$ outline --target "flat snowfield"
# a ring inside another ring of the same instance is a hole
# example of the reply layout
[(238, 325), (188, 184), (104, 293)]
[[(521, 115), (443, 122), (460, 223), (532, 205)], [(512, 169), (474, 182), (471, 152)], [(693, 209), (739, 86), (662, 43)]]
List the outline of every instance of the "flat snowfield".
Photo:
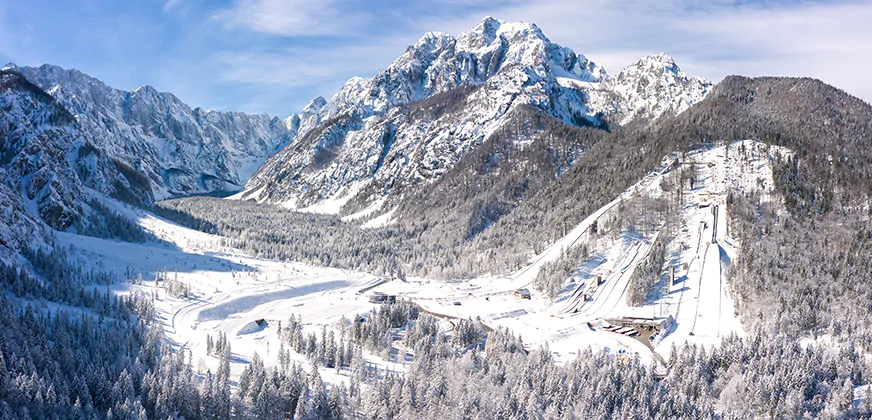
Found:
[[(58, 244), (74, 246), (74, 251), (88, 267), (111, 271), (123, 276), (144, 279), (140, 285), (123, 284), (112, 286), (117, 293), (146, 292), (156, 294), (155, 304), (169, 339), (179, 348), (190, 353), (196, 369), (217, 371), (218, 359), (207, 354), (207, 334), (217, 339), (219, 333), (226, 334), (231, 344), (232, 356), (231, 371), (234, 377), (240, 374), (256, 351), (269, 364), (275, 363), (281, 341), (276, 333), (279, 322), (286, 321), (293, 314), (301, 315), (312, 332), (320, 332), (322, 325), (332, 325), (343, 316), (367, 312), (373, 307), (365, 296), (357, 294), (359, 290), (377, 281), (377, 277), (368, 274), (302, 264), (252, 258), (220, 245), (219, 237), (182, 227), (140, 210), (134, 210), (115, 202), (117, 211), (123, 211), (168, 244), (135, 244), (62, 233), (57, 234)], [(188, 298), (169, 296), (160, 284), (155, 284), (155, 277), (165, 277), (190, 286), (191, 294)], [(259, 319), (267, 321), (264, 327), (256, 329), (246, 328)], [(333, 378), (334, 374), (324, 371), (327, 378)], [(367, 354), (375, 363), (379, 360)]]
[[(218, 359), (207, 354), (207, 335), (227, 334), (232, 350), (231, 374), (239, 375), (256, 351), (270, 365), (276, 363), (280, 342), (276, 328), (293, 314), (301, 315), (307, 331), (320, 332), (323, 327), (334, 328), (339, 318), (367, 312), (374, 307), (365, 295), (375, 290), (415, 301), (425, 310), (450, 322), (454, 318), (478, 317), (490, 328), (507, 327), (520, 336), (531, 349), (546, 344), (558, 360), (571, 360), (578, 351), (590, 347), (616, 353), (638, 354), (645, 363), (668, 356), (669, 345), (686, 342), (713, 345), (729, 333), (743, 334), (725, 276), (739, 245), (729, 238), (729, 209), (726, 203), (727, 189), (772, 191), (771, 158), (776, 153), (789, 154), (788, 150), (775, 150), (748, 140), (691, 154), (680, 160), (675, 155), (664, 160), (664, 164), (614, 200), (582, 221), (563, 237), (531, 259), (528, 265), (507, 277), (483, 277), (459, 281), (439, 281), (416, 278), (384, 282), (370, 274), (251, 257), (221, 245), (221, 238), (176, 225), (146, 212), (113, 202), (114, 208), (132, 218), (167, 244), (132, 244), (58, 232), (57, 243), (72, 246), (85, 265), (143, 281), (112, 286), (119, 294), (140, 291), (154, 294), (156, 307), (168, 336), (180, 350), (189, 352), (196, 369), (217, 369)], [(533, 288), (536, 276), (546, 263), (558, 260), (564, 253), (585, 242), (594, 221), (609, 218), (621, 202), (640, 195), (659, 197), (664, 176), (693, 165), (698, 176), (693, 188), (684, 188), (683, 206), (678, 211), (679, 228), (667, 247), (667, 265), (675, 266), (675, 284), (664, 283), (667, 267), (662, 268), (659, 293), (654, 293), (639, 307), (627, 306), (627, 292), (633, 272), (649, 255), (655, 243), (666, 234), (661, 228), (642, 233), (626, 231), (608, 240), (600, 240), (565, 283), (557, 298), (550, 300)], [(669, 332), (650, 341), (603, 329), (603, 319), (629, 316), (662, 319), (671, 316), (676, 322)], [(168, 295), (155, 278), (171, 279), (190, 286), (189, 297)], [(368, 360), (398, 371), (403, 366), (366, 354)], [(531, 288), (532, 299), (516, 299), (514, 290)], [(604, 281), (585, 299), (590, 284), (598, 274)], [(326, 381), (342, 381), (342, 375), (325, 371)], [(306, 364), (304, 356), (294, 355), (297, 360)]]

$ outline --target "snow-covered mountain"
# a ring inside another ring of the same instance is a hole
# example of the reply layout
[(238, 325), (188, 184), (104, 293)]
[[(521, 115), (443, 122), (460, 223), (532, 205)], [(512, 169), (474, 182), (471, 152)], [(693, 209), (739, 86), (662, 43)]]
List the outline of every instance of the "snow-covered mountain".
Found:
[[(39, 68), (20, 68), (10, 63), (0, 70), (0, 181), (4, 212), (0, 221), (0, 259), (29, 244), (39, 243), (45, 225), (58, 230), (87, 231), (111, 216), (92, 200), (108, 195), (136, 205), (148, 205), (154, 200), (177, 194), (206, 193), (238, 189), (267, 156), (292, 137), (281, 120), (262, 115), (252, 116), (240, 113), (193, 110), (170, 94), (156, 92), (153, 88), (144, 87), (132, 92), (119, 91), (77, 71), (46, 65)], [(49, 87), (48, 92), (37, 84)]]
[[(712, 84), (704, 79), (687, 77), (668, 56), (648, 56), (611, 78), (603, 68), (580, 54), (551, 42), (534, 23), (505, 22), (489, 17), (458, 37), (435, 32), (426, 33), (386, 69), (370, 79), (352, 78), (329, 100), (317, 97), (300, 113), (285, 120), (286, 128), (298, 131), (294, 142), (268, 160), (252, 177), (241, 197), (286, 204), (290, 207), (334, 212), (352, 197), (354, 204), (346, 212), (381, 203), (386, 196), (398, 197), (406, 190), (431, 183), (503, 126), (527, 123), (513, 120), (511, 111), (523, 106), (531, 106), (567, 124), (605, 127), (610, 124), (625, 124), (637, 119), (649, 119), (681, 112), (704, 97)], [(520, 148), (530, 139), (517, 139)]]
[(289, 142), (293, 135), (281, 120), (264, 115), (251, 115), (235, 112), (206, 111), (200, 108), (191, 108), (172, 94), (159, 92), (150, 86), (144, 86), (132, 91), (115, 89), (95, 78), (76, 70), (69, 70), (51, 65), (19, 68), (9, 65), (52, 96), (71, 113), (83, 135), (113, 158), (147, 177), (155, 200), (180, 195), (239, 190), (262, 162), (272, 153)]
[(79, 129), (74, 118), (58, 101), (28, 81), (19, 73), (11, 69), (0, 70), (0, 162), (3, 184), (17, 194), (27, 214), (39, 218), (55, 229), (64, 230), (84, 218), (87, 212), (89, 189), (135, 202), (146, 200), (151, 191), (144, 178), (94, 145)]
[(676, 115), (686, 110), (703, 99), (712, 87), (712, 82), (700, 77), (691, 77), (682, 72), (672, 58), (664, 54), (646, 56), (620, 71), (616, 76), (608, 78), (606, 82), (591, 91), (592, 108), (600, 110), (618, 124), (625, 124), (635, 119), (651, 119), (666, 115)]
[[(605, 71), (582, 55), (550, 42), (535, 24), (520, 22), (504, 22), (488, 17), (471, 30), (456, 37), (438, 32), (426, 33), (387, 68), (371, 79), (351, 78), (329, 102), (317, 97), (302, 113), (300, 132), (304, 134), (321, 122), (352, 109), (361, 113), (363, 117), (374, 114), (382, 114), (394, 107), (423, 99), (436, 93), (445, 92), (462, 86), (477, 85), (490, 81), (492, 85), (506, 84), (500, 88), (504, 94), (524, 94), (526, 100), (537, 104), (558, 107), (555, 114), (567, 119), (594, 116), (579, 98), (571, 97), (574, 92), (566, 91), (554, 82), (560, 77), (589, 82), (599, 82), (605, 75)], [(571, 96), (566, 98), (549, 97), (550, 94)]]
[[(45, 243), (46, 235), (43, 225), (28, 213), (18, 194), (4, 183), (0, 183), (0, 202), (4, 203), (0, 211), (0, 263), (5, 263), (13, 260), (21, 249)], [(5, 178), (5, 170), (0, 167), (0, 178)]]

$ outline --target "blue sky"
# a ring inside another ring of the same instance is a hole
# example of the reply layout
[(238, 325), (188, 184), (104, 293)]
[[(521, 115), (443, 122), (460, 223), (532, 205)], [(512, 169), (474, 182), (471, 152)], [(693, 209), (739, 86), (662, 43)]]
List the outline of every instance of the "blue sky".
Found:
[(508, 0), (504, 1), (452, 0), (429, 2), (414, 0), (365, 1), (361, 0), (214, 0), (0, 0), (0, 61), (28, 65), (50, 63), (81, 70), (121, 89), (133, 89), (146, 83), (173, 93), (192, 106), (266, 113), (283, 117), (299, 110), (317, 95), (330, 96), (351, 76), (369, 77), (389, 64), (426, 31), (435, 30), (457, 34), (472, 27), (485, 16), (536, 23), (551, 40), (572, 49), (601, 64), (612, 74), (645, 54), (664, 52), (673, 56), (685, 72), (717, 81), (728, 74), (809, 76), (818, 78), (872, 102), (872, 85), (867, 74), (872, 62), (872, 1), (826, 1), (620, 0)]

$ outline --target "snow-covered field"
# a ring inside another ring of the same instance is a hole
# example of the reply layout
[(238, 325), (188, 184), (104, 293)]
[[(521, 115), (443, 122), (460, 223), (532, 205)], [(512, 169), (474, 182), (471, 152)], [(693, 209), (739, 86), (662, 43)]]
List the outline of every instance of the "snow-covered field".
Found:
[[(330, 268), (308, 266), (304, 264), (252, 258), (221, 246), (219, 237), (179, 226), (141, 210), (135, 210), (115, 201), (115, 209), (135, 218), (144, 227), (169, 244), (134, 244), (57, 232), (57, 244), (71, 246), (87, 267), (111, 271), (123, 276), (143, 277), (142, 285), (123, 284), (114, 286), (115, 291), (126, 294), (137, 290), (157, 294), (155, 305), (168, 337), (180, 348), (190, 353), (197, 369), (217, 371), (218, 358), (207, 355), (207, 334), (217, 339), (219, 333), (226, 333), (233, 353), (231, 372), (234, 377), (240, 374), (256, 351), (269, 365), (276, 363), (280, 341), (277, 334), (278, 322), (287, 320), (291, 314), (301, 315), (309, 331), (320, 332), (321, 325), (331, 325), (343, 315), (367, 312), (373, 307), (365, 296), (357, 295), (358, 290), (378, 280), (373, 275)], [(154, 283), (155, 276), (164, 274), (190, 286), (193, 298), (176, 298), (168, 295)], [(266, 327), (252, 332), (244, 331), (249, 324), (260, 319), (267, 321)], [(336, 373), (325, 371), (325, 379), (337, 380)], [(368, 356), (374, 362), (385, 363)]]
[[(741, 141), (730, 145), (691, 154), (681, 163), (671, 157), (659, 168), (612, 202), (595, 212), (558, 241), (534, 258), (529, 265), (508, 278), (481, 278), (459, 283), (388, 284), (378, 289), (411, 297), (432, 312), (461, 317), (480, 317), (490, 327), (507, 327), (519, 334), (530, 347), (548, 345), (559, 361), (571, 359), (578, 350), (588, 347), (603, 348), (616, 353), (627, 352), (638, 353), (643, 361), (650, 361), (655, 355), (641, 340), (591, 327), (597, 320), (620, 317), (659, 318), (673, 317), (676, 322), (674, 329), (662, 339), (653, 343), (653, 350), (663, 357), (668, 357), (670, 345), (686, 342), (709, 345), (717, 344), (723, 336), (731, 333), (744, 334), (725, 278), (725, 272), (736, 255), (736, 243), (728, 236), (726, 194), (728, 188), (769, 192), (773, 186), (770, 159), (777, 152), (786, 156), (790, 151), (773, 148), (767, 152), (764, 145), (751, 141)], [(530, 287), (543, 263), (558, 259), (562, 253), (579, 244), (593, 221), (603, 217), (620, 203), (635, 194), (660, 195), (660, 180), (668, 173), (687, 165), (695, 165), (699, 179), (694, 188), (685, 190), (685, 205), (680, 214), (681, 232), (673, 241), (681, 251), (670, 262), (676, 269), (676, 281), (666, 294), (639, 307), (629, 307), (626, 302), (627, 286), (634, 269), (646, 256), (659, 232), (647, 237), (624, 234), (608, 248), (579, 263), (580, 268), (573, 277), (575, 284), (589, 284), (596, 274), (601, 274), (605, 280), (589, 301), (584, 301), (576, 287), (569, 287), (553, 302), (534, 292), (531, 300), (516, 300), (512, 293), (515, 289)], [(717, 221), (713, 208), (717, 208)]]
[[(570, 360), (578, 350), (593, 346), (616, 353), (636, 353), (646, 362), (668, 356), (670, 345), (688, 342), (712, 345), (731, 332), (743, 334), (724, 274), (735, 257), (737, 244), (729, 237), (726, 188), (770, 190), (772, 186), (770, 156), (777, 152), (751, 140), (688, 155), (682, 162), (675, 155), (664, 160), (663, 165), (612, 202), (597, 211), (531, 260), (528, 266), (507, 277), (485, 277), (449, 282), (415, 278), (384, 283), (371, 289), (415, 301), (425, 310), (446, 317), (479, 317), (489, 328), (506, 327), (519, 334), (529, 347), (548, 346), (558, 360)], [(131, 244), (58, 232), (57, 243), (71, 246), (87, 265), (132, 277), (143, 276), (142, 285), (115, 285), (116, 292), (144, 291), (157, 294), (156, 305), (167, 334), (177, 347), (190, 353), (196, 368), (217, 370), (218, 360), (206, 353), (207, 335), (227, 334), (233, 353), (231, 373), (238, 376), (256, 351), (268, 365), (276, 363), (280, 343), (276, 327), (293, 314), (301, 315), (308, 331), (320, 332), (323, 325), (331, 328), (342, 317), (367, 312), (374, 307), (360, 290), (376, 284), (380, 279), (370, 274), (255, 258), (222, 246), (219, 237), (178, 226), (159, 217), (114, 202), (110, 203), (168, 244)], [(629, 307), (626, 302), (627, 288), (634, 269), (645, 258), (661, 231), (646, 235), (625, 233), (597, 248), (568, 281), (560, 296), (552, 302), (532, 289), (532, 299), (516, 300), (514, 290), (531, 287), (541, 267), (584, 241), (593, 222), (610, 214), (620, 202), (640, 193), (658, 197), (663, 176), (693, 164), (699, 173), (695, 188), (685, 190), (685, 206), (680, 211), (680, 232), (670, 245), (674, 251), (666, 260), (676, 268), (674, 286), (642, 307)], [(625, 316), (658, 318), (671, 317), (677, 322), (670, 333), (652, 342), (594, 328), (601, 319)], [(167, 295), (153, 280), (161, 274), (191, 286), (192, 298), (178, 298)], [(598, 273), (605, 280), (589, 300), (583, 300), (580, 285), (589, 283)], [(324, 371), (326, 381), (342, 380), (341, 375)], [(366, 356), (371, 362), (388, 365), (371, 354)], [(402, 366), (390, 364), (391, 369), (402, 370)], [(262, 327), (251, 323), (266, 320)]]

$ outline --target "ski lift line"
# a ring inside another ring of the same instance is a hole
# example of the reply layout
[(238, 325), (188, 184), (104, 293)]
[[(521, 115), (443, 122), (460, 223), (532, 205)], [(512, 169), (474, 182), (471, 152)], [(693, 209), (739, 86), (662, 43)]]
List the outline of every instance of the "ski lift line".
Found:
[[(720, 253), (721, 249), (720, 243), (718, 243), (719, 259), (718, 265), (719, 277), (719, 289), (718, 294), (719, 298), (718, 307), (718, 329), (717, 336), (720, 337), (722, 322), (722, 302), (724, 293), (723, 280), (723, 267), (720, 260)], [(719, 212), (719, 208), (717, 211)]]
[(614, 289), (619, 281), (628, 271), (632, 273), (631, 268), (635, 269), (639, 262), (648, 256), (654, 245), (658, 239), (661, 231), (658, 231), (655, 235), (651, 243), (647, 248), (642, 256), (639, 258), (639, 252), (642, 247), (642, 243), (637, 247), (636, 252), (630, 263), (625, 268), (618, 272), (619, 274), (613, 283), (612, 289), (606, 297), (605, 299), (600, 299), (601, 303), (599, 309), (591, 311), (589, 314), (594, 315), (601, 313), (601, 315), (607, 315), (615, 310), (624, 296), (629, 285), (629, 281), (626, 282), (620, 294), (611, 309), (603, 314), (601, 311), (606, 304), (608, 298), (612, 296)]
[[(645, 253), (637, 260), (636, 264), (632, 264), (624, 271), (622, 271), (622, 277), (626, 271), (630, 271), (631, 274), (638, 265), (638, 263), (645, 259), (650, 253), (659, 237), (661, 231), (658, 231), (651, 243), (648, 247)], [(613, 306), (605, 315), (614, 311), (620, 303), (622, 298), (624, 297), (628, 288), (630, 282), (628, 281), (624, 284), (624, 288)], [(634, 270), (630, 270), (631, 267)]]
[[(592, 306), (599, 302), (601, 310), (603, 303), (611, 296), (618, 284), (619, 279), (620, 280), (629, 264), (626, 264), (623, 269), (614, 272), (606, 281), (608, 283), (596, 297), (591, 305)], [(636, 245), (636, 250), (629, 259), (631, 263), (636, 260), (636, 256), (639, 256), (639, 250), (643, 247), (641, 242)], [(606, 292), (606, 287), (611, 286), (607, 294)]]
[[(702, 265), (700, 270), (698, 286), (698, 292), (695, 313), (694, 321), (692, 325), (691, 332), (690, 334), (693, 335), (695, 331), (695, 327), (699, 316), (699, 305), (701, 294), (701, 289), (702, 281), (706, 259), (705, 254), (702, 260)], [(707, 245), (705, 253), (708, 254), (708, 249), (710, 245)]]
[[(600, 302), (600, 310), (602, 307), (602, 302), (608, 299), (608, 298), (614, 290), (624, 271), (618, 270), (611, 274), (605, 281), (606, 285), (598, 290), (595, 296), (591, 296), (593, 300), (592, 305), (594, 305), (598, 302)], [(636, 249), (631, 260), (635, 260), (641, 247), (641, 243), (635, 247)], [(607, 293), (606, 288), (612, 286)], [(584, 307), (584, 302), (581, 306)], [(596, 310), (591, 311), (596, 313)], [(584, 315), (585, 313), (580, 314)]]
[[(696, 311), (693, 324), (691, 331), (691, 335), (695, 334), (695, 328), (697, 321), (699, 317), (699, 309), (702, 287), (702, 282), (704, 274), (704, 268), (706, 261), (709, 248), (712, 243), (708, 243), (706, 247), (705, 253), (703, 257), (702, 264), (699, 275), (699, 280), (698, 293), (696, 305)], [(717, 221), (716, 218), (713, 222), (713, 231), (716, 229)]]
[[(698, 243), (695, 252), (694, 256), (688, 264), (688, 269), (685, 275), (686, 279), (687, 278), (693, 263), (698, 259), (699, 255), (699, 249), (701, 245), (702, 232), (698, 232)], [(685, 291), (686, 287), (682, 287), (678, 302), (674, 316), (674, 319), (678, 320), (678, 316), (680, 312), (681, 306), (683, 299), (683, 295)]]
[(581, 282), (572, 293), (568, 300), (568, 303), (564, 305), (562, 309), (557, 312), (559, 313), (565, 313), (569, 312), (577, 306), (577, 300), (578, 296), (587, 285), (587, 283)]
[[(724, 292), (723, 283), (723, 274), (721, 265), (719, 260), (718, 268), (719, 266), (719, 287), (718, 294), (719, 298), (718, 307), (718, 324), (717, 337), (721, 337), (720, 336), (722, 321), (722, 310), (723, 290)], [(720, 254), (720, 245), (718, 245), (719, 249)]]
[[(510, 279), (513, 280), (517, 279), (534, 267), (545, 258), (548, 254), (546, 250), (533, 262), (521, 271), (513, 275)], [(650, 186), (675, 164), (676, 159), (672, 159), (649, 181), (648, 186)], [(623, 200), (619, 195), (619, 198), (615, 200), (603, 210), (601, 212), (600, 216), (595, 219), (596, 220), (604, 214), (611, 210)], [(590, 227), (590, 223), (578, 234), (578, 235), (566, 249), (569, 249), (575, 246), (578, 241)], [(535, 279), (533, 279), (521, 287), (527, 287), (535, 281)], [(556, 244), (552, 244), (553, 247)]]

